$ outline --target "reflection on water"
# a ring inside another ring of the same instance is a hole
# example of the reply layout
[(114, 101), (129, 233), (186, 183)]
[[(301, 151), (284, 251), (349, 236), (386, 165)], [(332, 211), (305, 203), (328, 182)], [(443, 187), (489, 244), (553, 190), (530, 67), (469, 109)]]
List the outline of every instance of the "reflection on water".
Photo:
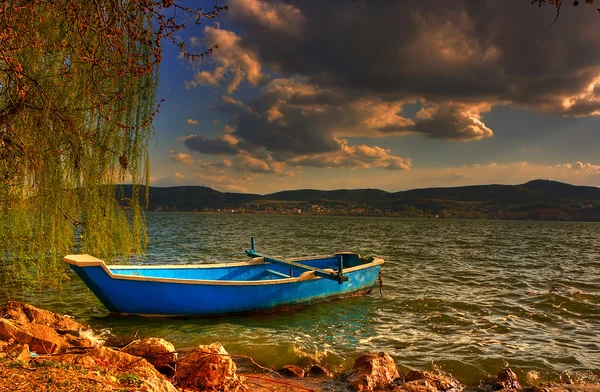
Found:
[[(261, 363), (274, 368), (287, 364), (320, 361), (336, 372), (349, 368), (360, 351), (370, 350), (389, 352), (403, 368), (444, 369), (470, 385), (483, 377), (497, 372), (508, 362), (523, 379), (531, 381), (556, 380), (565, 372), (580, 378), (600, 373), (600, 224), (592, 223), (413, 220), (375, 218), (239, 215), (210, 215), (187, 213), (149, 213), (148, 218), (150, 241), (148, 263), (228, 262), (241, 260), (253, 234), (257, 239), (257, 250), (288, 256), (314, 255), (346, 250), (384, 257), (384, 297), (377, 288), (368, 296), (335, 301), (277, 314), (199, 319), (153, 319), (109, 316), (104, 308), (75, 275), (61, 292), (35, 293), (19, 299), (62, 313), (68, 312), (87, 321), (97, 328), (109, 329), (116, 335), (147, 337), (160, 336), (183, 348), (220, 341), (229, 352), (252, 356)], [(0, 298), (8, 295), (3, 287)]]

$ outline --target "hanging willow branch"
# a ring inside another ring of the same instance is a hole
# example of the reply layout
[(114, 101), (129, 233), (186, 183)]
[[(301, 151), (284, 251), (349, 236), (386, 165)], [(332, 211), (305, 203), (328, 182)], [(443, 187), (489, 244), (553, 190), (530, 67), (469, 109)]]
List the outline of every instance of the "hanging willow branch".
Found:
[[(540, 8), (546, 4), (554, 5), (556, 10), (556, 14), (554, 19), (551, 24), (552, 25), (559, 19), (560, 15), (560, 11), (562, 6), (563, 0), (531, 0), (531, 4), (537, 4)], [(595, 0), (584, 0), (585, 4), (592, 5), (595, 3)], [(581, 3), (577, 0), (573, 0), (573, 6), (577, 6)], [(597, 11), (600, 12), (600, 8), (597, 8)]]
[[(218, 16), (225, 8), (217, 3), (210, 12), (183, 7), (175, 0), (7, 0), (0, 7), (0, 259), (4, 264), (3, 275), (21, 282), (34, 282), (57, 285), (64, 270), (60, 262), (62, 256), (75, 250), (114, 260), (142, 254), (146, 243), (145, 221), (139, 198), (141, 186), (147, 185), (148, 171), (146, 147), (152, 132), (152, 122), (160, 107), (156, 102), (157, 71), (162, 57), (161, 42), (166, 39), (174, 43), (186, 58), (191, 60), (209, 55), (214, 48), (201, 53), (188, 53), (177, 32), (186, 27), (182, 19), (191, 20), (195, 23)], [(130, 182), (134, 185), (131, 198), (122, 201), (117, 198), (117, 183)]]

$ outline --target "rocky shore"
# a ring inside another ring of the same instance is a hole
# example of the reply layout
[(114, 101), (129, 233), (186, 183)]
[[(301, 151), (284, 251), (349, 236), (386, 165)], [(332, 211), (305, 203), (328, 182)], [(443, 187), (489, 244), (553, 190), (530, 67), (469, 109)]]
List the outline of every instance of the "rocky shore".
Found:
[[(338, 391), (441, 392), (476, 391), (485, 392), (505, 390), (528, 392), (565, 392), (569, 391), (600, 392), (600, 384), (551, 384), (522, 386), (511, 368), (500, 369), (497, 377), (482, 381), (476, 386), (465, 386), (448, 374), (415, 370), (403, 375), (387, 353), (364, 352), (357, 358), (351, 371), (341, 375), (334, 375), (318, 363), (306, 368), (290, 365), (276, 371), (255, 363), (252, 358), (229, 354), (220, 343), (199, 346), (191, 350), (178, 350), (170, 343), (160, 338), (136, 340), (119, 347), (112, 347), (96, 337), (92, 330), (74, 319), (18, 302), (8, 301), (0, 310), (0, 391), (146, 391), (165, 392), (188, 391)], [(236, 363), (251, 363), (257, 372), (240, 372)]]

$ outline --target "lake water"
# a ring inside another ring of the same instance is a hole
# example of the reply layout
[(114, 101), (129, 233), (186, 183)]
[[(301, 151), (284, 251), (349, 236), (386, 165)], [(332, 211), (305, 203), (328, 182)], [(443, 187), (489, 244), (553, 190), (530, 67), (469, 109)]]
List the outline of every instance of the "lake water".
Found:
[(376, 288), (367, 296), (334, 301), (276, 314), (198, 319), (151, 319), (111, 316), (75, 275), (60, 292), (46, 292), (15, 298), (62, 313), (70, 313), (101, 329), (107, 329), (116, 335), (165, 338), (181, 349), (220, 341), (230, 353), (249, 355), (263, 365), (274, 368), (289, 364), (304, 364), (319, 361), (337, 373), (349, 369), (357, 355), (364, 351), (384, 351), (392, 355), (401, 369), (443, 369), (467, 384), (474, 384), (483, 377), (496, 374), (507, 362), (526, 383), (572, 378), (597, 380), (600, 375), (600, 223), (445, 220), (410, 220), (386, 218), (265, 215), (217, 215), (160, 212), (148, 214), (149, 237), (148, 262), (157, 263), (222, 262), (243, 260), (251, 236), (255, 236), (259, 252), (289, 256), (315, 255), (345, 250), (384, 257), (386, 263), (383, 270), (384, 292)]

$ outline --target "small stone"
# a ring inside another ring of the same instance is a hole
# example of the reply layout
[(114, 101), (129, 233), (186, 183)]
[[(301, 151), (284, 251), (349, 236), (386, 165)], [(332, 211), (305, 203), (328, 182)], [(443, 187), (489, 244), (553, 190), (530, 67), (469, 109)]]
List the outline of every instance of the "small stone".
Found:
[(417, 370), (411, 370), (406, 376), (405, 381), (407, 382), (416, 381), (429, 378), (426, 372)]
[(308, 371), (308, 374), (314, 376), (320, 376), (333, 377), (333, 375), (328, 369), (323, 366), (319, 364), (313, 364)]
[(431, 390), (449, 392), (456, 392), (461, 391), (465, 388), (462, 384), (451, 376), (446, 374), (433, 373), (425, 371), (412, 370), (406, 375), (403, 387), (412, 391), (427, 390)]
[(147, 378), (143, 379), (141, 384), (139, 387), (139, 392), (176, 392), (179, 390), (175, 387), (167, 380), (152, 376)]
[(525, 392), (547, 392), (548, 390), (544, 388), (542, 388), (538, 386), (532, 386), (523, 390)]
[(506, 367), (498, 373), (497, 380), (492, 386), (492, 390), (513, 389), (519, 389), (521, 388), (520, 384), (516, 375), (510, 368)]
[(304, 370), (298, 366), (294, 365), (287, 365), (280, 369), (279, 372), (280, 374), (285, 376), (302, 378), (305, 374)]
[(29, 362), (31, 358), (31, 355), (28, 344), (17, 344), (6, 348), (6, 357), (15, 360), (22, 362)]

